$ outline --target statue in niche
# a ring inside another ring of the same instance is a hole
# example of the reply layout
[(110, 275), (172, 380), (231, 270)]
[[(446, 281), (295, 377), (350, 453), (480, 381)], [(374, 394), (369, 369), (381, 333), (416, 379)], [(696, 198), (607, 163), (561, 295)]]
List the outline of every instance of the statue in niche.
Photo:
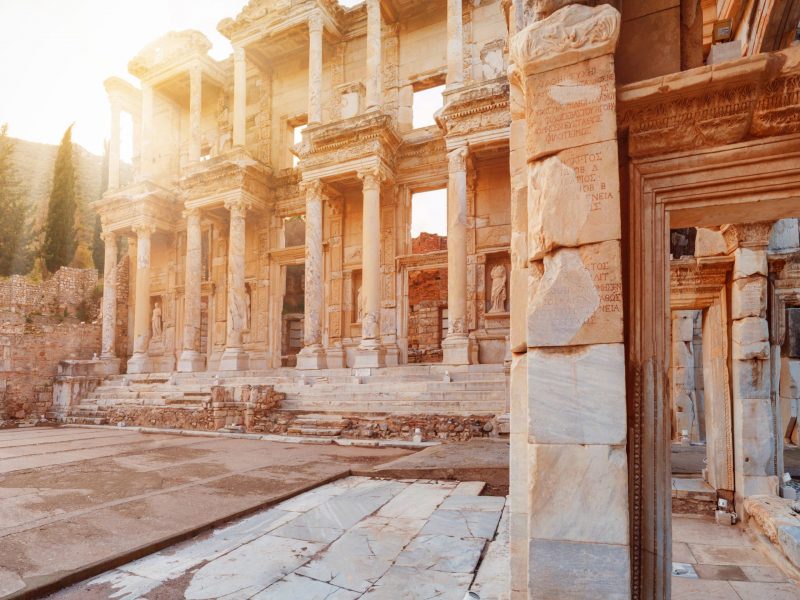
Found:
[(491, 307), (488, 314), (505, 313), (505, 305), (507, 297), (506, 288), (507, 277), (504, 265), (497, 265), (492, 268), (490, 275), (492, 279), (491, 294)]
[(161, 307), (160, 302), (155, 302), (151, 317), (152, 333), (152, 339), (160, 339), (163, 333), (163, 328), (162, 311)]
[(363, 321), (364, 311), (364, 304), (362, 290), (363, 289), (360, 285), (357, 292), (357, 298), (356, 302), (357, 306), (357, 322), (361, 323)]

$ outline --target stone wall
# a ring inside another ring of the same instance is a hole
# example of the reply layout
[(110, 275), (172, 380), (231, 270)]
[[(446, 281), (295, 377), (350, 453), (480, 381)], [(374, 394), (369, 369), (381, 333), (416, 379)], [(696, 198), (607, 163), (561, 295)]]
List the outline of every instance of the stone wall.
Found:
[(434, 269), (435, 270), (416, 271), (409, 273), (409, 290), (408, 339), (408, 359), (410, 363), (433, 362), (442, 362), (442, 311), (447, 308), (447, 301), (448, 289), (446, 269)]
[(70, 316), (86, 316), (93, 320), (96, 316), (96, 307), (90, 305), (97, 304), (96, 291), (98, 278), (96, 270), (63, 267), (50, 278), (41, 282), (35, 282), (24, 276), (16, 275), (0, 281), (0, 313), (14, 313), (26, 315), (34, 314), (41, 315), (62, 315), (66, 312)]

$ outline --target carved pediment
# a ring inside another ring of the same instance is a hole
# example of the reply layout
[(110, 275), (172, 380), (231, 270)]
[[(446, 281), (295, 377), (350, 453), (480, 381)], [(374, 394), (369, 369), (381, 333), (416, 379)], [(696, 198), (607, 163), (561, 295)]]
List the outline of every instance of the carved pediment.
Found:
[(250, 0), (236, 17), (223, 19), (217, 26), (219, 32), (230, 39), (239, 34), (255, 26), (267, 30), (300, 13), (320, 7), (338, 19), (344, 13), (344, 9), (340, 6), (337, 0)]
[(203, 33), (193, 30), (186, 30), (178, 32), (171, 32), (149, 44), (136, 55), (128, 64), (128, 69), (131, 74), (141, 79), (146, 77), (151, 71), (159, 70), (165, 67), (182, 61), (192, 57), (205, 56), (213, 45)]

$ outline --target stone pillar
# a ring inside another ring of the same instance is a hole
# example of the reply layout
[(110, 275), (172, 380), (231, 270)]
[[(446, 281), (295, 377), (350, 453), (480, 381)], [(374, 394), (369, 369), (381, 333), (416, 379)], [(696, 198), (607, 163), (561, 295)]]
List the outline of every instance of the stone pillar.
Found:
[(671, 381), (671, 402), (673, 415), (672, 422), (673, 429), (672, 434), (673, 441), (696, 442), (700, 440), (700, 417), (696, 394), (695, 363), (693, 343), (694, 335), (694, 310), (672, 311), (671, 368), (672, 372)]
[(154, 92), (151, 84), (147, 83), (142, 83), (142, 106), (141, 129), (141, 163), (140, 167), (141, 175), (145, 178), (152, 175), (154, 159), (154, 142), (153, 138), (154, 126)]
[(137, 238), (135, 294), (133, 356), (129, 359), (127, 369), (129, 373), (145, 373), (150, 371), (151, 366), (148, 351), (151, 328), (150, 270), (151, 242), (151, 236), (155, 229), (149, 225), (142, 225), (134, 228)]
[(733, 225), (723, 228), (723, 233), (734, 256), (734, 270), (731, 291), (731, 365), (734, 442), (734, 473), (736, 509), (742, 515), (744, 510), (743, 499), (752, 495), (777, 493), (778, 480), (774, 460), (775, 441), (774, 418), (771, 397), (770, 341), (767, 314), (768, 265), (767, 250), (773, 222), (741, 225)]
[[(527, 273), (527, 351), (521, 359), (519, 322), (512, 303), (512, 347), (517, 355), (511, 371), (512, 409), (511, 467), (513, 476), (512, 520), (526, 530), (527, 540), (512, 539), (512, 598), (536, 599), (631, 598), (625, 354), (623, 331), (621, 232), (614, 53), (620, 30), (620, 13), (606, 4), (595, 8), (571, 4), (522, 29), (510, 42), (512, 63), (510, 74), (524, 91), (527, 173), (527, 243), (519, 245), (527, 251), (527, 268), (514, 261), (515, 277)], [(590, 502), (575, 492), (576, 481), (592, 491)], [(528, 554), (522, 562), (515, 554), (524, 543)]]
[(380, 338), (380, 249), (380, 189), (383, 178), (382, 173), (377, 169), (358, 173), (363, 183), (362, 244), (362, 299), (364, 308), (362, 319), (362, 338), (356, 354), (354, 367), (382, 367), (385, 363), (385, 355)]
[(311, 13), (308, 20), (309, 38), (309, 71), (308, 94), (308, 124), (318, 124), (322, 122), (322, 98), (323, 76), (323, 52), (322, 41), (323, 34), (323, 19), (320, 12), (316, 11)]
[(110, 105), (111, 111), (111, 129), (108, 156), (108, 190), (117, 190), (120, 186), (120, 146), (121, 142), (120, 127), (120, 106), (117, 101), (112, 100)]
[(443, 363), (453, 365), (466, 365), (470, 363), (470, 346), (467, 322), (467, 162), (468, 152), (467, 147), (461, 147), (449, 152), (448, 211), (447, 247), (448, 251), (448, 312), (449, 326), (447, 338), (442, 342)]
[(367, 0), (367, 67), (366, 90), (366, 110), (380, 110), (382, 103), (382, 21), (380, 0)]
[(189, 161), (194, 162), (199, 161), (201, 156), (201, 124), (202, 102), (202, 71), (200, 65), (192, 65), (189, 71), (190, 77), (190, 104), (189, 127)]
[(116, 338), (117, 306), (117, 239), (115, 233), (103, 233), (103, 239), (105, 246), (102, 317), (102, 341), (101, 358), (106, 359), (116, 359), (116, 350), (115, 346)]
[(297, 357), (297, 369), (320, 369), (326, 367), (325, 354), (322, 345), (322, 330), (324, 313), (323, 252), (322, 238), (323, 234), (323, 186), (321, 181), (316, 180), (306, 184), (305, 259), (305, 294), (304, 329), (304, 347)]
[(200, 347), (201, 337), (201, 300), (202, 240), (200, 211), (196, 208), (186, 212), (187, 226), (185, 275), (184, 288), (184, 321), (183, 348), (178, 363), (177, 370), (181, 372), (196, 372), (205, 370), (205, 356)]
[(230, 214), (230, 222), (228, 246), (227, 309), (227, 323), (226, 346), (220, 361), (220, 370), (227, 371), (247, 370), (249, 363), (249, 358), (243, 347), (242, 335), (246, 318), (245, 255), (245, 218), (247, 206), (242, 200), (238, 199), (224, 203)]
[(234, 84), (233, 129), (233, 146), (245, 146), (246, 142), (246, 116), (247, 102), (246, 98), (247, 76), (247, 67), (245, 49), (241, 46), (234, 46)]
[(448, 9), (447, 20), (447, 68), (446, 83), (448, 90), (463, 84), (463, 31), (462, 0), (448, 0), (447, 5)]

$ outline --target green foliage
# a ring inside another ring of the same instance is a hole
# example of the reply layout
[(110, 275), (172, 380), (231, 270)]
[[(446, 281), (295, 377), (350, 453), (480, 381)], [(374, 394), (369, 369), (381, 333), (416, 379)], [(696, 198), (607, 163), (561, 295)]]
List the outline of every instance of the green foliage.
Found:
[(83, 243), (79, 243), (72, 261), (69, 266), (81, 269), (89, 269), (93, 267), (92, 259), (92, 255), (87, 246)]
[(96, 217), (94, 229), (92, 251), (92, 257), (93, 263), (99, 274), (103, 274), (104, 270), (105, 252), (105, 245), (102, 236), (102, 230), (100, 217), (98, 214)]
[(14, 150), (13, 143), (7, 133), (7, 125), (3, 124), (0, 128), (0, 275), (4, 276), (27, 273), (32, 265), (33, 256), (29, 250), (31, 237), (30, 224), (28, 220), (29, 208), (24, 199), (24, 193), (11, 162), (12, 155)]
[(86, 300), (82, 300), (76, 308), (76, 318), (80, 321), (85, 323), (90, 321), (90, 311), (89, 306)]
[(45, 236), (42, 252), (48, 270), (53, 273), (63, 266), (69, 265), (72, 261), (77, 246), (75, 225), (76, 199), (75, 172), (73, 162), (73, 150), (71, 138), (72, 126), (70, 126), (63, 136), (57, 155), (45, 229)]

